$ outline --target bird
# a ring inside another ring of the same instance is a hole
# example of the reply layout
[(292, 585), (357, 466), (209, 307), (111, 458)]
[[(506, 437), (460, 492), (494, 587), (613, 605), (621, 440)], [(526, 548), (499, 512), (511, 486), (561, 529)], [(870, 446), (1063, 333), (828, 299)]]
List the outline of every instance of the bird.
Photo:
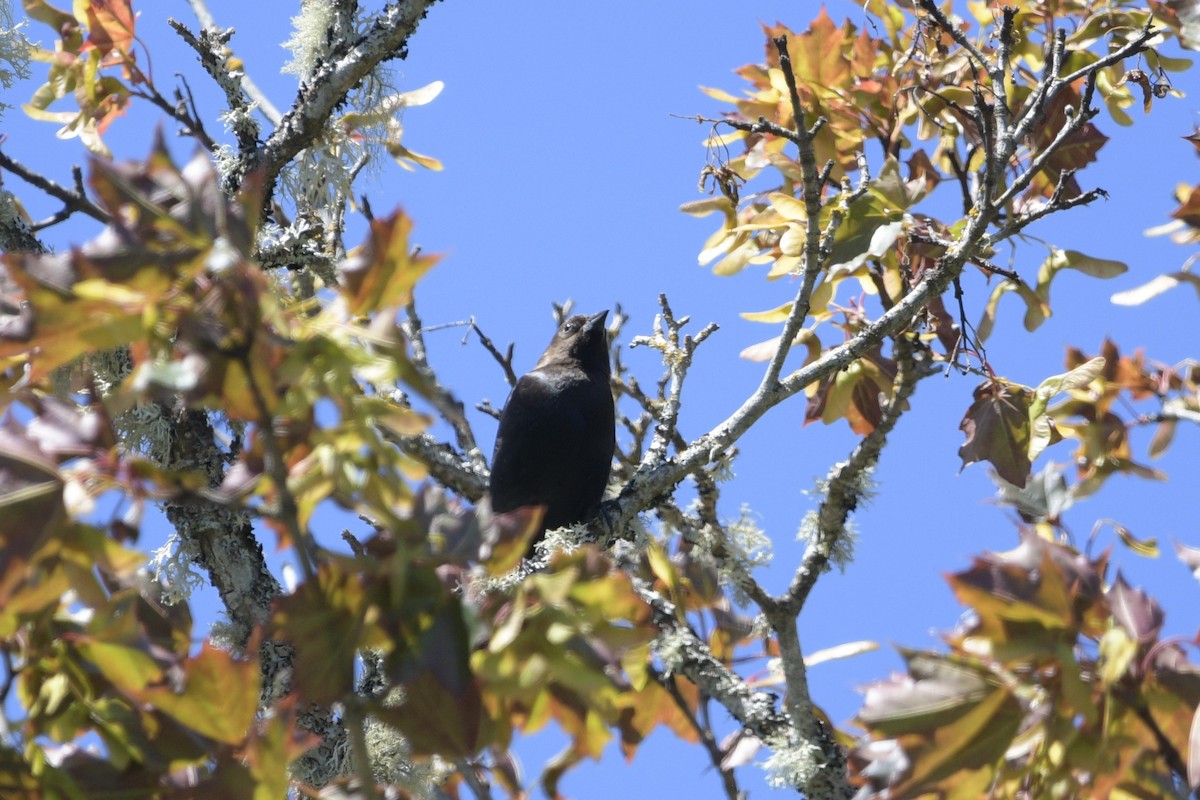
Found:
[(489, 482), (492, 512), (504, 513), (528, 506), (545, 506), (541, 527), (532, 540), (527, 555), (533, 555), (533, 547), (546, 531), (582, 522), (598, 507), (606, 487), (615, 449), (615, 415), (611, 384), (606, 324), (607, 310), (590, 316), (576, 315), (563, 321), (536, 365), (517, 381), (501, 411)]

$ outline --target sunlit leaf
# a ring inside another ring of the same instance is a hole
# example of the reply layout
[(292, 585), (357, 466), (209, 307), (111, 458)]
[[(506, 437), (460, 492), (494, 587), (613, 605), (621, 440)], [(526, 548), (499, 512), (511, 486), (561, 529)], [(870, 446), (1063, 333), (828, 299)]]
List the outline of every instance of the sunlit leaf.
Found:
[(142, 699), (160, 709), (186, 726), (210, 738), (230, 744), (237, 744), (244, 740), (258, 708), (260, 670), (257, 660), (236, 658), (205, 643), (199, 654), (184, 663), (182, 685), (178, 691), (174, 687), (148, 688), (140, 693)]
[(1099, 660), (1098, 676), (1103, 687), (1107, 689), (1119, 682), (1125, 674), (1137, 652), (1137, 643), (1120, 627), (1114, 627), (1105, 633), (1101, 638), (1098, 646)]

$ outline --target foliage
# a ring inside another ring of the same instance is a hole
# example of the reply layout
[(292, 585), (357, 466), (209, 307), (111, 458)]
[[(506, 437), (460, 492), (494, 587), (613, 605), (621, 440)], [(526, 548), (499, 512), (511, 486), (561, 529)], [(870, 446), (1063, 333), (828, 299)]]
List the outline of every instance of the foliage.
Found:
[[(1125, 272), (1125, 264), (1049, 244), (1029, 263), (1027, 227), (1103, 196), (1080, 180), (1107, 143), (1096, 101), (1120, 127), (1172, 95), (1170, 75), (1190, 66), (1168, 48), (1198, 46), (1192, 4), (1124, 0), (966, 4), (967, 19), (929, 2), (866, 2), (869, 24), (835, 23), (824, 8), (803, 32), (767, 25), (764, 62), (740, 67), (744, 96), (705, 90), (730, 110), (712, 125), (701, 183), (713, 195), (682, 210), (721, 219), (698, 258), (722, 277), (758, 269), (789, 296), (775, 308), (742, 315), (780, 330), (742, 355), (766, 363), (762, 386), (727, 421), (690, 443), (676, 429), (685, 375), (709, 328), (689, 336), (665, 299), (652, 334), (632, 340), (662, 353), (665, 373), (649, 395), (616, 356), (614, 389), (623, 402), (615, 497), (596, 518), (523, 562), (540, 510), (493, 515), (481, 498), (486, 465), (460, 403), (429, 366), (412, 292), (438, 259), (414, 249), (405, 213), (370, 219), (365, 242), (347, 251), (342, 240), (358, 158), (377, 145), (406, 167), (440, 165), (401, 146), (400, 110), (435, 99), (438, 83), (333, 114), (364, 77), (394, 55), (400, 9), (306, 18), (301, 94), (266, 141), (235, 124), (236, 147), (210, 141), (188, 103), (165, 101), (134, 53), (136, 17), (128, 0), (74, 4), (71, 13), (25, 0), (26, 13), (61, 36), (27, 112), (81, 138), (94, 155), (86, 188), (46, 191), (106, 225), (91, 241), (58, 254), (7, 246), (4, 282), (20, 300), (0, 320), (0, 624), (6, 740), (0, 748), (0, 794), (7, 798), (316, 795), (327, 782), (368, 796), (395, 776), (366, 739), (381, 729), (405, 759), (429, 762), (435, 786), (404, 785), (410, 795), (526, 794), (509, 749), (515, 736), (555, 723), (569, 744), (540, 774), (542, 789), (557, 798), (564, 773), (615, 740), (627, 759), (656, 728), (705, 748), (730, 798), (747, 751), (769, 746), (775, 781), (816, 797), (1179, 796), (1200, 786), (1200, 673), (1180, 642), (1162, 639), (1163, 609), (1098, 559), (1064, 544), (1062, 513), (1117, 473), (1166, 478), (1134, 457), (1129, 429), (1154, 423), (1151, 458), (1169, 448), (1178, 425), (1200, 421), (1200, 371), (1193, 362), (1167, 367), (1107, 340), (1096, 357), (1071, 347), (1064, 372), (1027, 387), (1002, 377), (983, 347), (1016, 292), (1030, 333), (1051, 314), (1051, 283), (1066, 269), (1104, 280)], [(890, 434), (934, 364), (981, 377), (961, 422), (963, 465), (986, 460), (1022, 525), (1017, 550), (982, 556), (948, 582), (970, 612), (940, 651), (902, 651), (909, 674), (872, 684), (856, 721), (864, 733), (835, 730), (808, 692), (805, 665), (862, 651), (803, 654), (796, 622), (817, 579), (851, 550), (850, 520)], [(755, 578), (768, 542), (747, 519), (722, 520), (717, 501), (738, 439), (773, 405), (804, 395), (806, 423), (846, 421), (858, 444), (820, 485), (802, 559), (786, 592), (771, 596)], [(134, 548), (151, 502), (193, 547), (241, 633), (195, 647), (187, 602), (170, 603)], [(137, 99), (153, 102), (208, 150), (180, 168), (160, 140), (142, 162), (111, 163), (101, 137)], [(250, 113), (227, 32), (183, 32), (238, 115)], [(342, 552), (320, 542), (315, 512), (332, 504), (365, 521)], [(299, 581), (284, 593), (264, 569), (256, 533), (266, 533), (299, 564)], [(1187, 244), (1200, 239), (1200, 188), (1181, 187), (1170, 233)], [(128, 415), (152, 406), (170, 421), (166, 446), (132, 435)], [(967, 322), (961, 282), (977, 273), (993, 285), (978, 324)], [(1186, 267), (1113, 299), (1138, 304), (1194, 277)], [(274, 197), (288, 180), (319, 187), (292, 220)], [(715, 701), (743, 728), (734, 742), (718, 743), (707, 711)], [(1072, 439), (1075, 480), (1037, 460)], [(1158, 554), (1114, 521), (1118, 538), (1135, 554)], [(766, 679), (739, 674), (745, 662), (769, 663)], [(433, 438), (435, 415), (454, 432), (454, 443)], [(647, 535), (635, 517), (650, 510), (662, 525)], [(696, 489), (691, 505), (674, 494), (685, 479)], [(349, 750), (312, 771), (296, 764)], [(797, 344), (804, 363), (783, 370)], [(116, 352), (123, 370), (101, 367)]]

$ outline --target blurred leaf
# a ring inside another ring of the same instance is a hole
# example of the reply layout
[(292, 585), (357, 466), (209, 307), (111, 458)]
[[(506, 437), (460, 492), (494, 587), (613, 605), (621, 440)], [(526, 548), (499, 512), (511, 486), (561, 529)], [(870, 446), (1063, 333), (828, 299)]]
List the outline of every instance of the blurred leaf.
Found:
[(1093, 538), (1102, 526), (1107, 525), (1111, 527), (1125, 547), (1144, 557), (1157, 558), (1160, 554), (1156, 538), (1151, 538), (1143, 540), (1139, 539), (1125, 526), (1111, 519), (1099, 519), (1093, 527)]
[(367, 600), (363, 583), (359, 577), (346, 569), (342, 561), (319, 564), (316, 579), (304, 582), (291, 594), (276, 598), (272, 621), (278, 635), (296, 648), (295, 679), (297, 688), (304, 701), (325, 704), (337, 703), (352, 692), (356, 651), (361, 646), (367, 611)]
[(368, 241), (354, 251), (339, 266), (343, 295), (352, 314), (359, 315), (402, 306), (410, 299), (412, 289), (417, 280), (438, 260), (432, 256), (415, 254), (410, 250), (409, 237), (412, 226), (411, 220), (398, 211), (386, 220), (372, 220)]
[(1191, 571), (1196, 579), (1200, 582), (1200, 548), (1195, 548), (1184, 545), (1176, 541), (1175, 545), (1178, 559)]
[(407, 643), (403, 650), (395, 651), (388, 661), (397, 661), (391, 669), (399, 669), (395, 676), (404, 690), (404, 701), (397, 709), (376, 711), (404, 734), (416, 754), (466, 758), (480, 749), (482, 698), (478, 684), (469, 667), (470, 641), (461, 606), (457, 601), (451, 600), (440, 604), (418, 638)]
[(811, 667), (822, 663), (850, 658), (861, 654), (878, 650), (880, 645), (875, 641), (862, 640), (820, 649), (805, 656), (804, 661), (806, 667)]
[(13, 581), (19, 579), (33, 554), (46, 542), (63, 519), (63, 482), (53, 461), (32, 441), (27, 437), (15, 420), (9, 418), (0, 425), (0, 561), (4, 566), (0, 579), (0, 600), (5, 599), (5, 588)]
[(125, 55), (131, 51), (135, 35), (135, 16), (132, 10), (130, 0), (93, 0), (87, 7), (87, 15), (89, 34), (87, 44), (96, 47), (102, 55), (107, 55), (114, 50)]
[(1158, 640), (1164, 621), (1164, 614), (1158, 603), (1141, 589), (1130, 587), (1118, 571), (1116, 580), (1106, 593), (1114, 618), (1138, 645), (1148, 645)]
[(1099, 662), (1098, 676), (1102, 687), (1107, 690), (1119, 682), (1125, 674), (1137, 653), (1137, 643), (1120, 627), (1114, 627), (1107, 631), (1101, 638), (1098, 646)]
[(1190, 283), (1200, 297), (1200, 275), (1195, 275), (1186, 271), (1178, 271), (1173, 273), (1157, 276), (1141, 286), (1115, 293), (1111, 297), (1111, 302), (1118, 305), (1133, 306), (1142, 304), (1183, 283)]
[(178, 691), (172, 687), (148, 688), (139, 693), (142, 700), (160, 709), (186, 726), (210, 738), (229, 744), (238, 744), (246, 739), (258, 708), (260, 692), (260, 668), (256, 659), (238, 658), (217, 649), (206, 641), (199, 654), (183, 663), (182, 687)]

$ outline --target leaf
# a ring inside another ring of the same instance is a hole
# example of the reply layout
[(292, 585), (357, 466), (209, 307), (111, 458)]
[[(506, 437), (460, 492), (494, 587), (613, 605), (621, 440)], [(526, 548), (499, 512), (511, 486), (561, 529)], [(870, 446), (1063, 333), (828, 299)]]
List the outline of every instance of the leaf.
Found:
[(740, 314), (742, 318), (752, 322), (775, 323), (779, 323), (785, 321), (791, 312), (794, 303), (789, 302), (772, 309), (759, 312), (744, 312)]
[(1056, 522), (1064, 511), (1070, 508), (1074, 503), (1073, 493), (1058, 465), (1050, 464), (1030, 477), (1024, 488), (1012, 485), (993, 472), (992, 476), (998, 488), (997, 503), (1003, 506), (1010, 506), (1016, 509), (1026, 522), (1041, 521)]
[(107, 55), (115, 50), (121, 54), (128, 54), (131, 50), (135, 35), (135, 17), (129, 0), (90, 0), (87, 10), (89, 36), (86, 44), (97, 48), (102, 55)]
[(1100, 377), (1106, 365), (1106, 359), (1102, 356), (1097, 356), (1063, 374), (1052, 376), (1043, 380), (1035, 390), (1035, 398), (1033, 408), (1040, 411), (1045, 407), (1046, 403), (1060, 393), (1083, 389)]
[(1127, 671), (1137, 653), (1137, 642), (1130, 637), (1122, 627), (1112, 627), (1102, 636), (1098, 645), (1098, 666), (1097, 673), (1102, 687), (1107, 691), (1120, 681)]
[(783, 218), (789, 221), (803, 223), (807, 218), (807, 212), (803, 202), (789, 194), (778, 192), (772, 192), (768, 194), (768, 202)]
[(1024, 319), (1024, 326), (1027, 331), (1036, 330), (1050, 314), (1050, 308), (1037, 294), (1034, 290), (1023, 283), (1016, 283), (1007, 280), (998, 284), (993, 290), (985, 307), (984, 315), (977, 327), (977, 337), (982, 342), (989, 337), (996, 321), (996, 311), (1000, 298), (1010, 292), (1017, 292), (1026, 305), (1026, 313)]
[(1164, 623), (1164, 613), (1158, 603), (1141, 589), (1130, 587), (1119, 571), (1116, 580), (1106, 593), (1112, 612), (1112, 616), (1132, 638), (1138, 645), (1149, 645), (1157, 641)]
[(732, 219), (734, 211), (731, 201), (722, 195), (681, 204), (679, 210), (690, 215), (700, 218), (716, 212), (721, 212)]
[(1046, 379), (1035, 389), (1029, 411), (1032, 434), (1027, 456), (1031, 462), (1037, 458), (1046, 447), (1063, 439), (1053, 419), (1046, 411), (1049, 401), (1061, 393), (1083, 389), (1102, 376), (1106, 363), (1105, 357), (1096, 357), (1062, 374), (1056, 375)]
[(1157, 558), (1160, 554), (1156, 538), (1141, 540), (1136, 537), (1128, 528), (1112, 519), (1100, 519), (1093, 525), (1093, 536), (1106, 524), (1112, 528), (1124, 546), (1141, 556), (1153, 558)]
[(483, 711), (480, 687), (469, 666), (470, 638), (461, 605), (451, 598), (439, 605), (419, 636), (394, 650), (388, 657), (389, 670), (404, 689), (404, 701), (399, 708), (380, 709), (377, 713), (403, 733), (416, 754), (466, 758), (480, 749), (481, 722)]
[(1126, 264), (1118, 261), (1091, 257), (1077, 251), (1052, 248), (1050, 254), (1040, 267), (1036, 287), (1036, 294), (1043, 304), (1049, 306), (1050, 294), (1050, 285), (1055, 276), (1064, 269), (1074, 269), (1092, 277), (1105, 279), (1115, 277), (1129, 270)]
[(415, 283), (438, 259), (432, 256), (416, 254), (410, 251), (409, 239), (412, 223), (401, 211), (385, 219), (372, 220), (368, 240), (339, 265), (342, 293), (352, 314), (362, 315), (391, 308), (398, 308), (408, 301)]
[(272, 622), (278, 635), (296, 647), (295, 682), (303, 701), (327, 705), (340, 701), (352, 692), (355, 655), (362, 642), (367, 607), (366, 588), (357, 575), (348, 571), (342, 561), (320, 564), (316, 579), (301, 584), (296, 591), (275, 600)]
[(48, 25), (61, 35), (68, 36), (68, 32), (79, 26), (79, 21), (71, 15), (51, 6), (43, 0), (21, 0), (26, 13), (30, 18)]
[(879, 649), (879, 644), (873, 641), (861, 640), (818, 650), (805, 656), (804, 661), (806, 667), (811, 667), (822, 663), (849, 658), (869, 652), (873, 652)]
[(1110, 298), (1111, 302), (1118, 305), (1132, 306), (1139, 305), (1148, 301), (1183, 283), (1190, 283), (1200, 298), (1200, 275), (1196, 275), (1186, 271), (1179, 271), (1173, 273), (1157, 276), (1150, 281), (1135, 288), (1115, 293)]
[(50, 537), (64, 518), (63, 495), (64, 485), (55, 463), (32, 441), (10, 417), (0, 428), (0, 563), (5, 564), (0, 579), (0, 601), (4, 600), (9, 582), (18, 580), (32, 557)]
[(482, 540), (479, 556), (489, 574), (498, 576), (507, 573), (516, 567), (529, 551), (534, 538), (542, 532), (542, 521), (546, 506), (526, 506), (505, 513), (493, 514), (489, 511), (481, 527)]
[(103, 641), (98, 638), (84, 637), (77, 641), (77, 647), (82, 655), (99, 669), (100, 673), (116, 686), (131, 694), (141, 693), (149, 684), (159, 682), (162, 677), (162, 670), (152, 657), (145, 651), (119, 643)]
[(205, 642), (199, 654), (184, 662), (182, 689), (178, 691), (169, 686), (141, 691), (139, 695), (143, 701), (155, 706), (185, 726), (215, 740), (229, 744), (238, 744), (246, 739), (258, 708), (260, 689), (260, 668), (256, 659), (239, 659)]
[(731, 250), (712, 267), (713, 274), (719, 276), (728, 276), (736, 274), (743, 270), (760, 252), (758, 245), (751, 239), (747, 238)]
[(408, 163), (410, 161), (433, 171), (441, 171), (444, 167), (439, 159), (415, 152), (398, 143), (389, 141), (385, 143), (385, 148), (394, 159), (398, 165), (407, 170), (412, 170)]
[[(1087, 122), (1060, 143), (1058, 148), (1046, 158), (1030, 189), (1030, 193), (1037, 193), (1047, 197), (1053, 194), (1064, 171), (1076, 171), (1095, 161), (1097, 153), (1109, 139), (1092, 123)], [(1080, 106), (1081, 98), (1079, 90), (1072, 85), (1061, 91), (1048, 103), (1031, 138), (1031, 145), (1034, 152), (1039, 154), (1047, 150), (1068, 122), (1068, 107), (1073, 111)], [(1062, 193), (1062, 199), (1072, 199), (1081, 193), (1076, 179), (1072, 177), (1065, 181)]]
[[(782, 336), (778, 337), (746, 347), (739, 353), (739, 357), (754, 362), (765, 362), (770, 360), (778, 349)], [(807, 350), (805, 362), (806, 366), (820, 356), (821, 350), (820, 340), (810, 328), (802, 328), (793, 340), (793, 345), (804, 344)]]
[(973, 401), (959, 426), (966, 435), (966, 441), (958, 451), (964, 467), (972, 463), (985, 460), (991, 463), (999, 475), (1014, 486), (1025, 487), (1031, 466), (1029, 451), (1031, 436), (1029, 416), (1030, 394), (1027, 390), (990, 379), (976, 388)]

